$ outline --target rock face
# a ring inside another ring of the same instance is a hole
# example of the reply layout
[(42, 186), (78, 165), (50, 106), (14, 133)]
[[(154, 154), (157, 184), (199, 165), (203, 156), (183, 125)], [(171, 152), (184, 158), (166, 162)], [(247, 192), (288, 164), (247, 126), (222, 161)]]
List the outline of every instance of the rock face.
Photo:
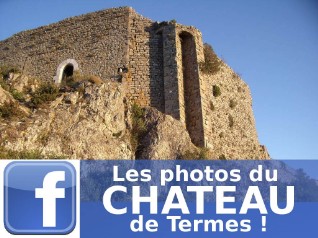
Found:
[(0, 106), (2, 106), (5, 102), (7, 103), (12, 101), (13, 99), (12, 95), (9, 92), (5, 91), (0, 85)]
[[(62, 95), (49, 105), (36, 111), (29, 117), (21, 121), (8, 121), (7, 124), (2, 124), (0, 128), (1, 132), (1, 145), (10, 150), (17, 151), (35, 150), (46, 156), (53, 155), (79, 159), (129, 159), (133, 158), (133, 154), (129, 147), (129, 134), (126, 133), (126, 124), (124, 115), (125, 111), (124, 107), (122, 87), (116, 83), (111, 83), (103, 84), (99, 87), (88, 83), (83, 93), (75, 92), (66, 93)], [(16, 132), (14, 136), (10, 135), (16, 127)]]
[(179, 121), (168, 115), (166, 115), (153, 108), (146, 108), (145, 119), (148, 130), (147, 135), (141, 140), (142, 149), (138, 156), (139, 159), (161, 159), (165, 160), (170, 159), (175, 159), (182, 156), (182, 154), (188, 151), (191, 152), (196, 152), (197, 148), (191, 143), (190, 137), (183, 124)]
[[(125, 99), (124, 88), (122, 84), (115, 82), (102, 83), (101, 85), (95, 85), (87, 81), (81, 86), (85, 88), (82, 92), (65, 92), (54, 101), (34, 111), (31, 115), (20, 118), (15, 118), (8, 120), (0, 119), (0, 146), (11, 151), (37, 151), (44, 157), (58, 157), (76, 159), (135, 159), (135, 153), (132, 149), (130, 140), (131, 134), (131, 113)], [(187, 151), (195, 153), (198, 149), (192, 143), (184, 124), (168, 115), (163, 114), (154, 108), (148, 107), (145, 109), (144, 122), (148, 131), (139, 142), (142, 150), (137, 153), (138, 159), (174, 159), (178, 158)], [(18, 103), (8, 92), (0, 88), (1, 99)]]

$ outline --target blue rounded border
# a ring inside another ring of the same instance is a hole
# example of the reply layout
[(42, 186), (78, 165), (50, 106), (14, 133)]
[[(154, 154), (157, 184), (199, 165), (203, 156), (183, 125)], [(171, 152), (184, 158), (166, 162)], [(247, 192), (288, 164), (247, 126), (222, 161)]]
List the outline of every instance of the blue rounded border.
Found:
[[(54, 162), (56, 161), (14, 161), (7, 165), (4, 171), (4, 202), (3, 206), (4, 210), (4, 225), (6, 230), (10, 233), (14, 235), (66, 235), (71, 233), (75, 229), (76, 223), (76, 209), (77, 205), (76, 192), (77, 186), (76, 179), (76, 170), (72, 164), (68, 162), (64, 161)], [(71, 173), (72, 181), (72, 221), (70, 225), (66, 228), (62, 230), (21, 230), (13, 228), (10, 224), (8, 220), (8, 208), (7, 204), (8, 200), (7, 196), (8, 192), (8, 176), (11, 169), (18, 166), (61, 166), (67, 169)]]

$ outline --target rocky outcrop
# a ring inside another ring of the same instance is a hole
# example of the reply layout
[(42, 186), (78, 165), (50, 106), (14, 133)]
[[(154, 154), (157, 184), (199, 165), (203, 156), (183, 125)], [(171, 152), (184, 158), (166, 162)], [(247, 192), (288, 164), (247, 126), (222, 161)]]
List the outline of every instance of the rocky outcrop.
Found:
[[(124, 86), (117, 82), (109, 82), (97, 85), (87, 81), (78, 86), (78, 90), (61, 93), (53, 102), (45, 104), (28, 114), (8, 119), (0, 119), (0, 146), (13, 153), (17, 152), (36, 151), (44, 158), (98, 159), (173, 159), (182, 158), (184, 153), (197, 154), (199, 149), (193, 145), (184, 124), (170, 116), (162, 113), (154, 108), (148, 107), (144, 108), (144, 121), (146, 128), (146, 133), (139, 142), (139, 149), (136, 154), (131, 145), (131, 120), (132, 114), (129, 103), (125, 99)], [(9, 92), (0, 87), (1, 99), (18, 105), (25, 108), (22, 104), (15, 100)], [(21, 88), (21, 84), (13, 84), (12, 88), (16, 87)]]
[(170, 116), (164, 114), (153, 108), (146, 108), (145, 117), (145, 121), (147, 126), (148, 132), (141, 141), (142, 148), (138, 156), (139, 159), (161, 159), (165, 160), (170, 159), (175, 159), (183, 156), (183, 154), (187, 152), (195, 154), (198, 150), (192, 143), (189, 135), (184, 125), (184, 124)]
[[(97, 84), (87, 80), (81, 82), (74, 88), (61, 87), (57, 99), (42, 104), (38, 107), (34, 108), (28, 106), (32, 99), (32, 93), (39, 87), (37, 82), (22, 75), (13, 75), (5, 88), (0, 87), (0, 107), (14, 105), (17, 111), (12, 118), (0, 116), (0, 158), (5, 158), (8, 154), (1, 151), (9, 151), (11, 155), (23, 152), (18, 158), (24, 158), (25, 152), (34, 152), (42, 158), (98, 159), (160, 159), (164, 160), (179, 159), (237, 159), (262, 158), (263, 154), (256, 154), (253, 145), (259, 142), (250, 145), (245, 141), (242, 146), (233, 145), (232, 149), (247, 151), (246, 155), (251, 157), (237, 157), (224, 153), (231, 148), (217, 144), (209, 150), (205, 148), (198, 148), (192, 142), (186, 127), (183, 122), (163, 113), (152, 107), (146, 107), (142, 110), (141, 123), (144, 130), (141, 137), (137, 136), (138, 140), (134, 146), (132, 138), (136, 138), (133, 122), (134, 114), (131, 103), (126, 99), (126, 85), (115, 81), (101, 81)], [(12, 92), (20, 92), (25, 100), (18, 100)], [(223, 102), (214, 101), (216, 107), (221, 107)], [(213, 114), (209, 115), (216, 120), (221, 120)], [(231, 140), (235, 141), (235, 135), (233, 134)], [(223, 96), (227, 92), (223, 88)], [(220, 153), (226, 156), (221, 158)], [(252, 150), (248, 151), (249, 145)], [(239, 150), (238, 154), (243, 154)]]
[[(133, 158), (133, 153), (130, 149), (129, 142), (129, 135), (126, 131), (125, 113), (122, 88), (118, 83), (110, 82), (103, 84), (99, 87), (90, 83), (86, 83), (84, 92), (71, 92), (63, 94), (50, 104), (33, 112), (31, 116), (18, 121), (15, 120), (3, 122), (0, 127), (1, 135), (1, 145), (10, 150), (17, 151), (35, 150), (40, 152), (44, 157), (51, 156), (62, 156), (67, 158), (80, 159), (129, 159)], [(13, 129), (16, 128), (16, 133), (12, 134)]]

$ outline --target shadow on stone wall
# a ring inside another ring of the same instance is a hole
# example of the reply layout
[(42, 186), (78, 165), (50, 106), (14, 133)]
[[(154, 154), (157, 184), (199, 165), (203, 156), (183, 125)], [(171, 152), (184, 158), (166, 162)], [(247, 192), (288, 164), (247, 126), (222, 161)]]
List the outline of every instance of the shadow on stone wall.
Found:
[(164, 73), (163, 50), (163, 35), (161, 31), (157, 32), (157, 26), (156, 22), (152, 26), (146, 29), (150, 34), (149, 45), (149, 51), (150, 58), (149, 56), (150, 78), (150, 105), (155, 108), (164, 113), (165, 111), (165, 107), (164, 84)]

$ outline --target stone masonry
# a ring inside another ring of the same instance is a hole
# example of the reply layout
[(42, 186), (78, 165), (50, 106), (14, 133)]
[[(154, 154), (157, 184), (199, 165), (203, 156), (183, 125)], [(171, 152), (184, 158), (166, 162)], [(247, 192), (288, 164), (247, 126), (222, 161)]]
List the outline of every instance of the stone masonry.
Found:
[[(44, 80), (53, 80), (60, 84), (64, 72), (68, 66), (72, 66), (72, 70), (78, 70), (82, 73), (100, 76), (104, 80), (121, 79), (126, 89), (126, 97), (131, 101), (143, 106), (152, 106), (182, 122), (187, 130), (193, 143), (200, 147), (207, 147), (218, 157), (244, 159), (265, 159), (269, 157), (265, 147), (259, 145), (252, 108), (252, 99), (248, 87), (232, 69), (223, 64), (220, 71), (212, 75), (203, 74), (200, 69), (200, 63), (204, 62), (204, 56), (202, 36), (199, 30), (191, 26), (186, 26), (179, 24), (174, 21), (157, 23), (138, 14), (131, 7), (120, 7), (96, 12), (76, 17), (66, 19), (57, 23), (16, 34), (0, 43), (0, 65), (14, 65), (20, 68), (24, 74)], [(213, 96), (213, 86), (219, 86), (221, 93), (219, 97)], [(123, 77), (118, 74), (118, 68), (127, 68), (128, 72)]]

